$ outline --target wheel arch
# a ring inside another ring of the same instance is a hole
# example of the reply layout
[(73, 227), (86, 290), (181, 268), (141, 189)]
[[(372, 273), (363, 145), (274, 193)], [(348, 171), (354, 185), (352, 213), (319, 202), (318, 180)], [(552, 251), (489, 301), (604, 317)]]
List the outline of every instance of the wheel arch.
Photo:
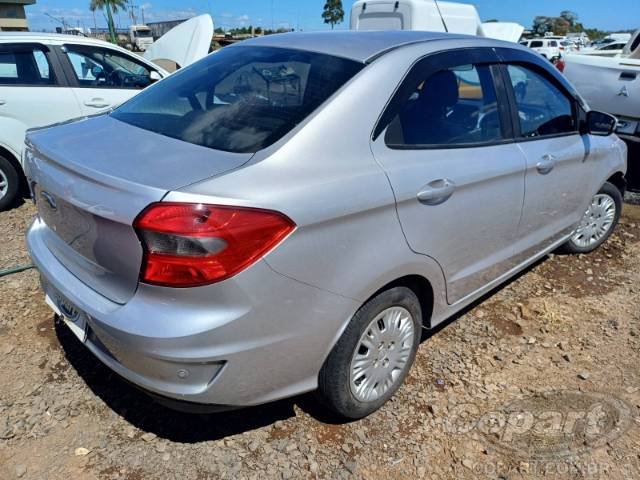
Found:
[(422, 275), (412, 274), (398, 278), (384, 285), (368, 298), (364, 303), (366, 303), (372, 298), (385, 291), (395, 287), (405, 287), (410, 289), (417, 297), (420, 303), (422, 314), (422, 322), (423, 328), (430, 328), (434, 305), (434, 291), (431, 282)]
[(607, 182), (612, 184), (617, 187), (623, 197), (626, 191), (627, 183), (623, 173), (619, 171), (612, 175), (607, 179)]

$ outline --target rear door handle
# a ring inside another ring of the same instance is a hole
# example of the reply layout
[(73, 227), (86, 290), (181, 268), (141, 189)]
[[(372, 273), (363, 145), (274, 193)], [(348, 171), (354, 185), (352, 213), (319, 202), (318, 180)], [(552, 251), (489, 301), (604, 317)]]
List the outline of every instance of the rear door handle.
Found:
[(456, 189), (455, 183), (449, 179), (439, 179), (429, 183), (423, 187), (417, 195), (417, 198), (420, 203), (427, 205), (440, 205), (449, 199), (453, 194)]
[(103, 99), (99, 98), (93, 98), (93, 99), (85, 101), (84, 104), (86, 106), (96, 108), (105, 108), (110, 106), (110, 103)]
[(547, 154), (542, 157), (542, 158), (536, 165), (537, 170), (540, 174), (545, 175), (551, 172), (554, 168), (556, 164), (556, 159), (553, 155)]
[(7, 104), (6, 103), (6, 101), (1, 99), (0, 100), (0, 106), (3, 105)]

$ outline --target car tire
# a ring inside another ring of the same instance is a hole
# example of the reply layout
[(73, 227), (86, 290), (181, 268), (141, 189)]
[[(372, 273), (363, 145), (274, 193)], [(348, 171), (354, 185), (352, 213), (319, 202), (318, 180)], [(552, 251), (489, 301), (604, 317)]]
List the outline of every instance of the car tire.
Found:
[(16, 169), (12, 163), (4, 157), (0, 155), (0, 211), (4, 210), (12, 204), (18, 194), (20, 185), (20, 178)]
[(332, 412), (345, 419), (359, 419), (371, 414), (389, 400), (402, 384), (412, 365), (419, 345), (422, 331), (422, 314), (419, 300), (413, 291), (405, 287), (394, 287), (377, 295), (365, 303), (355, 314), (324, 363), (319, 375), (318, 398)]
[(620, 218), (623, 202), (622, 192), (615, 186), (607, 181), (593, 198), (578, 228), (570, 240), (561, 247), (561, 251), (572, 254), (589, 253), (595, 250), (599, 247), (607, 240), (614, 230)]

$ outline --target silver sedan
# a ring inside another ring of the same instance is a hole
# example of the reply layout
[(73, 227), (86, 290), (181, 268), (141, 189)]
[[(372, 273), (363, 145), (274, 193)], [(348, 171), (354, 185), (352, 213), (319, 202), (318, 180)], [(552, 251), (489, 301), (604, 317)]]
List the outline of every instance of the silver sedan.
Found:
[(557, 249), (586, 253), (600, 246), (612, 232), (620, 216), (626, 166), (626, 147), (613, 133), (615, 118), (590, 110), (564, 77), (537, 55), (519, 45), (472, 37), (407, 31), (306, 33), (267, 36), (227, 47), (147, 89), (111, 113), (29, 133), (24, 161), (39, 213), (27, 235), (30, 253), (41, 274), (48, 303), (96, 357), (128, 380), (177, 408), (223, 408), (255, 405), (317, 389), (321, 401), (344, 418), (361, 418), (383, 405), (401, 385), (415, 357), (423, 330), (432, 328), (547, 253)]

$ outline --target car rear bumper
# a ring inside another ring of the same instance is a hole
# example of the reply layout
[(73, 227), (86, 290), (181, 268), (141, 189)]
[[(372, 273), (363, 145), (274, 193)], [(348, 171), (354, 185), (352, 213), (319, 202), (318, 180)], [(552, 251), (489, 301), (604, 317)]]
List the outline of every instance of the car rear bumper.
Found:
[(313, 390), (317, 387), (317, 375), (324, 360), (346, 324), (359, 305), (353, 300), (307, 285), (274, 272), (263, 260), (231, 279), (209, 286), (179, 289), (140, 284), (134, 296), (124, 305), (114, 303), (88, 287), (63, 266), (47, 247), (43, 237), (49, 228), (37, 218), (27, 232), (27, 245), (34, 263), (40, 272), (45, 293), (55, 302), (62, 302), (79, 311), (87, 325), (85, 344), (98, 359), (127, 380), (154, 394), (183, 402), (231, 407), (255, 405)]

